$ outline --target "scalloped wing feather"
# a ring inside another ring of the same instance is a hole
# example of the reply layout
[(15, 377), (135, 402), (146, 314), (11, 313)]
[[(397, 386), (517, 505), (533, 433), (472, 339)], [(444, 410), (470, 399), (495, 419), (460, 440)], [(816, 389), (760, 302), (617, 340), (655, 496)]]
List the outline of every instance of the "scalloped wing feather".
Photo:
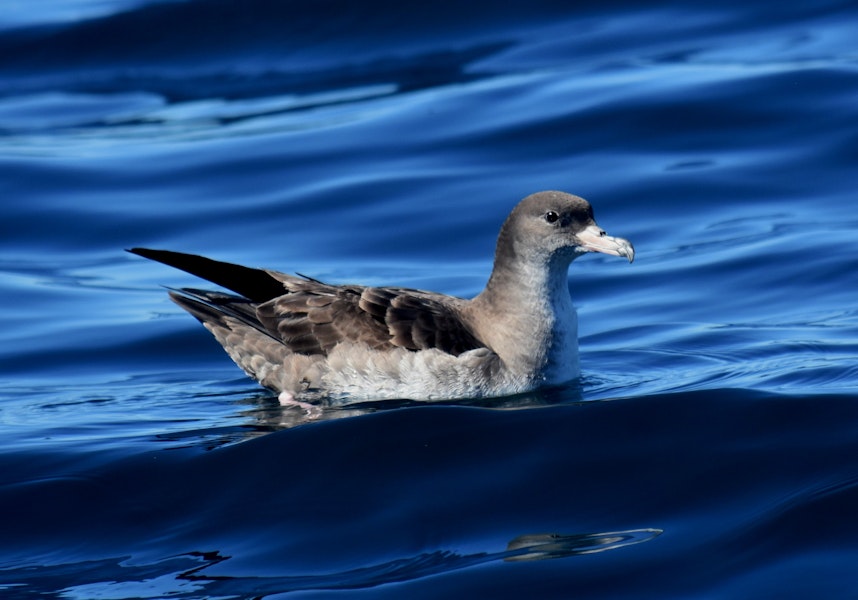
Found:
[(291, 351), (302, 354), (326, 354), (340, 342), (358, 342), (378, 351), (398, 347), (416, 351), (433, 348), (454, 355), (485, 346), (470, 331), (460, 317), (455, 307), (461, 300), (424, 291), (402, 288), (366, 287), (350, 285), (329, 285), (312, 279), (300, 278), (272, 271), (267, 271), (275, 278), (283, 283), (286, 294), (257, 305), (256, 312), (259, 322), (269, 334), (279, 339)]

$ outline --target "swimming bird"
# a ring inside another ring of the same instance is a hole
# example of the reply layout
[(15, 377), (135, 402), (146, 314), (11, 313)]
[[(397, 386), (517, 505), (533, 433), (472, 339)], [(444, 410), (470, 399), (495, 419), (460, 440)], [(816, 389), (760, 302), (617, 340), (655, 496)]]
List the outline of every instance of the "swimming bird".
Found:
[(223, 287), (233, 293), (184, 288), (168, 292), (173, 301), (199, 320), (213, 335), (240, 368), (265, 387), (277, 392), (282, 405), (398, 398), (425, 401), (510, 395), (572, 381), (579, 376), (577, 315), (571, 301), (567, 279), (570, 262), (584, 254), (597, 252), (634, 259), (633, 245), (625, 239), (609, 236), (596, 224), (591, 205), (583, 198), (562, 192), (545, 190), (522, 199), (503, 223), (497, 241), (493, 269), (485, 289), (471, 300), (409, 288), (327, 284), (309, 277), (231, 264), (195, 255), (136, 247), (128, 251), (182, 270)]

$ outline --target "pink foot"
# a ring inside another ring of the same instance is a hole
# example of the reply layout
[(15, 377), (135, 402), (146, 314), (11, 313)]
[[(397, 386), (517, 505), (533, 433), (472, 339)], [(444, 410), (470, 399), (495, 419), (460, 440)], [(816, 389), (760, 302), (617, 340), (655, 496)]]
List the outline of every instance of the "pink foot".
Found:
[(297, 400), (290, 392), (284, 391), (279, 394), (278, 399), (280, 405), (284, 407), (297, 407), (303, 409), (308, 417), (313, 418), (319, 417), (322, 413), (322, 409), (315, 405)]

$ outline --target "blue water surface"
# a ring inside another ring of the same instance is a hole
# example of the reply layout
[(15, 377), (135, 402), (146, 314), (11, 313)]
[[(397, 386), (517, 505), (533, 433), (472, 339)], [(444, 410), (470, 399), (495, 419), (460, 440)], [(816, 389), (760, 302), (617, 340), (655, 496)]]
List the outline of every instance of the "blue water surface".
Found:
[[(4, 598), (858, 598), (858, 85), (857, 8), (853, 2), (636, 2), (418, 3), (264, 0), (50, 0), (0, 5), (0, 594)], [(583, 376), (577, 384), (514, 398), (424, 405), (385, 401), (332, 410), (311, 421), (242, 375), (207, 332), (168, 300), (161, 286), (200, 285), (190, 276), (124, 253), (131, 246), (167, 248), (339, 282), (403, 285), (471, 297), (486, 283), (499, 225), (520, 197), (542, 189), (562, 189), (590, 199), (601, 227), (636, 244), (636, 263), (590, 255), (571, 265), (569, 284), (579, 313)]]

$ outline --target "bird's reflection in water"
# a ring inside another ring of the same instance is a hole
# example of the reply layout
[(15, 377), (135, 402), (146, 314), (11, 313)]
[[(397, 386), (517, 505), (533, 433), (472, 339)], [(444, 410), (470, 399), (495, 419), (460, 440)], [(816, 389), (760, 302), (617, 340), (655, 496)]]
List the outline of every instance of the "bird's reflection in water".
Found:
[[(403, 400), (364, 401), (349, 403), (338, 401), (320, 402), (311, 406), (290, 405), (282, 406), (275, 395), (267, 391), (247, 390), (228, 394), (237, 398), (232, 400), (240, 409), (235, 415), (241, 422), (163, 433), (156, 436), (158, 440), (185, 447), (194, 446), (213, 449), (249, 440), (271, 433), (304, 425), (400, 409), (438, 406), (483, 408), (497, 410), (513, 410), (582, 403), (581, 387), (577, 385), (568, 385), (563, 387), (553, 388), (506, 397), (440, 401), (434, 402)], [(199, 394), (199, 396), (211, 400), (211, 394)]]
[[(305, 572), (302, 567), (283, 564), (279, 572), (256, 575), (230, 573), (233, 556), (213, 550), (185, 555), (194, 564), (174, 570), (161, 579), (171, 589), (171, 597), (242, 597), (249, 588), (259, 597), (296, 591), (369, 588), (467, 569), (489, 563), (507, 563), (559, 559), (620, 549), (653, 540), (663, 532), (660, 528), (643, 528), (616, 531), (585, 533), (527, 533), (509, 532), (484, 542), (485, 548), (463, 552), (457, 546), (424, 548), (412, 554), (372, 556), (344, 570)], [(264, 393), (249, 394), (245, 392), (237, 394), (242, 424), (204, 432), (196, 431), (196, 442), (212, 448), (236, 443), (280, 430), (336, 419), (355, 417), (383, 411), (414, 408), (414, 413), (429, 405), (424, 402), (390, 401), (320, 406), (318, 411), (309, 411), (299, 406), (280, 406), (275, 396)], [(477, 407), (493, 410), (519, 410), (573, 404), (581, 401), (580, 391), (569, 387), (504, 398), (432, 403), (437, 406)], [(470, 540), (465, 546), (472, 549), (480, 541)], [(194, 432), (187, 432), (182, 442), (194, 437)]]
[(527, 534), (516, 537), (508, 543), (506, 561), (528, 561), (558, 558), (583, 554), (588, 554), (606, 551), (651, 540), (661, 534), (663, 530), (648, 528), (623, 531), (599, 533), (573, 534), (566, 535), (553, 533), (547, 534)]
[(353, 417), (389, 410), (431, 406), (449, 406), (476, 407), (503, 410), (525, 409), (582, 402), (581, 386), (573, 385), (560, 388), (553, 388), (512, 396), (502, 397), (426, 402), (428, 401), (394, 400), (362, 401), (347, 403), (340, 401), (325, 401), (309, 406), (289, 405), (281, 407), (276, 397), (265, 393), (255, 394), (242, 400), (242, 404), (250, 405), (249, 409), (241, 412), (260, 433), (275, 431), (315, 422)]
[[(253, 589), (260, 595), (310, 590), (371, 588), (392, 583), (409, 581), (477, 566), (496, 561), (527, 561), (563, 558), (612, 550), (653, 540), (663, 532), (659, 529), (637, 529), (600, 533), (570, 534), (527, 534), (518, 536), (509, 542), (506, 550), (462, 554), (449, 550), (435, 550), (411, 556), (404, 556), (385, 562), (370, 564), (345, 571), (315, 574), (294, 574), (257, 577), (234, 577), (227, 574), (229, 557), (216, 552), (196, 553), (192, 555), (200, 564), (176, 575), (178, 581), (194, 582), (196, 588), (193, 593), (204, 591), (209, 595), (228, 596), (247, 589), (248, 581), (252, 581)], [(221, 575), (209, 575), (206, 571), (217, 564), (221, 565)]]

